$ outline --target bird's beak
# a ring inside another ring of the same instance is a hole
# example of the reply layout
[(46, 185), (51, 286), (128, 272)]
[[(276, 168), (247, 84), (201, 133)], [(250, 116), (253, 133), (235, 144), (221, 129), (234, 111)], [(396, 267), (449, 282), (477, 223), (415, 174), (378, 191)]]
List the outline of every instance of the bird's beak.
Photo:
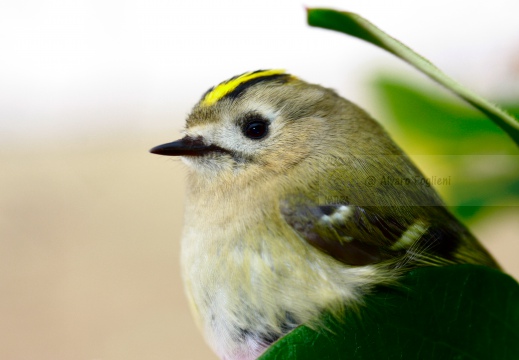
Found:
[(209, 153), (214, 152), (227, 152), (227, 151), (215, 145), (205, 145), (201, 138), (195, 138), (187, 136), (183, 138), (170, 143), (159, 145), (151, 149), (150, 152), (154, 154), (169, 156), (202, 156)]

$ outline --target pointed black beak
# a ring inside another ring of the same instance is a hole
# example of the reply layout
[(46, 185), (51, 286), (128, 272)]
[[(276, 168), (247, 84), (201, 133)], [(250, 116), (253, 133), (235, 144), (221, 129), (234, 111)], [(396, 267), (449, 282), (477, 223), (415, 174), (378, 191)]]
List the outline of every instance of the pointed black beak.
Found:
[(154, 154), (169, 156), (202, 156), (209, 153), (214, 152), (219, 152), (228, 153), (228, 151), (215, 145), (205, 145), (201, 138), (193, 138), (187, 136), (183, 138), (170, 143), (159, 145), (151, 149), (150, 152)]

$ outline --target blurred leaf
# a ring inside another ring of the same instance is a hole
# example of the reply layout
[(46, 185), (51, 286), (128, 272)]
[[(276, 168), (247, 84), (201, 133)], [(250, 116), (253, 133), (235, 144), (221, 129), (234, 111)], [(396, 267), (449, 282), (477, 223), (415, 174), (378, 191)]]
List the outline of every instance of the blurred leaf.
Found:
[(479, 181), (473, 181), (469, 183), (464, 183), (456, 184), (450, 200), (454, 204), (451, 208), (455, 214), (464, 219), (469, 220), (479, 214), (482, 210), (489, 209), (493, 210), (505, 206), (517, 206), (519, 195), (519, 175), (514, 179), (508, 180), (503, 178), (491, 179), (486, 179)]
[(327, 9), (308, 9), (308, 23), (312, 26), (316, 26), (345, 33), (362, 39), (380, 47), (395, 55), (413, 66), (462, 98), (489, 117), (499, 126), (519, 145), (519, 121), (493, 104), (475, 94), (463, 87), (447, 76), (429, 61), (412, 50), (397, 40), (391, 37), (379, 29), (367, 20), (356, 14), (348, 12), (343, 12)]
[[(421, 143), (425, 141), (430, 146), (422, 146), (421, 151), (426, 153), (443, 154), (519, 154), (519, 149), (509, 141), (496, 124), (488, 121), (485, 116), (478, 112), (438, 95), (422, 86), (415, 85), (408, 81), (397, 79), (393, 76), (380, 75), (373, 81), (378, 100), (383, 106), (385, 111), (392, 117), (393, 125), (399, 133), (403, 135), (403, 141), (417, 141)], [(517, 113), (517, 106), (511, 105), (510, 110)]]
[(401, 286), (393, 288), (382, 288), (365, 298), (365, 305), (357, 312), (347, 309), (340, 321), (325, 315), (323, 326), (317, 331), (303, 325), (272, 345), (260, 359), (264, 360), (297, 359), (437, 359), (486, 359), (514, 360), (519, 359), (519, 284), (509, 276), (493, 269), (472, 265), (457, 265), (445, 267), (418, 268), (401, 279)]
[(425, 137), (446, 138), (457, 140), (482, 134), (498, 134), (502, 133), (498, 126), (491, 122), (483, 115), (459, 105), (429, 93), (423, 88), (414, 87), (403, 81), (399, 81), (388, 77), (381, 76), (376, 79), (375, 88), (380, 93), (379, 99), (383, 101), (388, 109), (401, 126), (402, 130), (409, 128)]
[[(519, 149), (509, 141), (496, 125), (486, 120), (484, 116), (472, 109), (468, 109), (453, 101), (439, 96), (423, 87), (388, 75), (380, 75), (373, 82), (378, 101), (383, 105), (383, 110), (391, 115), (393, 132), (401, 135), (397, 140), (410, 154), (432, 154), (441, 156), (429, 158), (441, 163), (443, 173), (434, 175), (448, 175), (456, 179), (442, 195), (455, 213), (465, 220), (470, 220), (486, 208), (493, 209), (498, 205), (515, 205), (519, 203), (519, 163), (515, 158), (519, 153)], [(510, 111), (517, 113), (519, 106), (511, 104)], [(503, 154), (499, 157), (486, 156), (478, 157), (478, 154), (494, 155)], [(448, 154), (462, 156), (444, 156)]]

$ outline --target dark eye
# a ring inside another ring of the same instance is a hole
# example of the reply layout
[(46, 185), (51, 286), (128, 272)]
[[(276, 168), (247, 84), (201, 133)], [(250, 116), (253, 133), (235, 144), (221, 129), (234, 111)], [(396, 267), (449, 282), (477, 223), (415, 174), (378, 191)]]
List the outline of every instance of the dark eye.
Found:
[(243, 128), (243, 132), (245, 136), (251, 139), (256, 139), (254, 140), (260, 139), (266, 136), (268, 132), (268, 122), (260, 118), (258, 119), (254, 119), (247, 122)]

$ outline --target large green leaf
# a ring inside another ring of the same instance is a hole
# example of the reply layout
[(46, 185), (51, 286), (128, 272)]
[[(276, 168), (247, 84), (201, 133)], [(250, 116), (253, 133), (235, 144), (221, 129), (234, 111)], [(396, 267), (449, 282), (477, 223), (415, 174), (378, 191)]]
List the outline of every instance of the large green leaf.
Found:
[(519, 360), (519, 284), (512, 278), (496, 270), (474, 265), (457, 265), (445, 267), (435, 267), (416, 269), (401, 279), (400, 286), (392, 288), (381, 288), (366, 297), (364, 306), (359, 310), (347, 310), (339, 321), (329, 316), (324, 316), (324, 326), (316, 331), (303, 325), (272, 345), (260, 359), (265, 360), (280, 359), (377, 359), (432, 359), (488, 359)]
[(348, 12), (344, 12), (328, 9), (308, 9), (308, 23), (311, 25), (341, 32), (360, 38), (382, 48), (407, 62), (428, 76), (456, 94), (482, 112), (491, 119), (499, 126), (519, 145), (519, 121), (493, 104), (465, 88), (447, 76), (434, 65), (426, 59), (403, 44), (382, 31), (367, 20), (356, 14)]

